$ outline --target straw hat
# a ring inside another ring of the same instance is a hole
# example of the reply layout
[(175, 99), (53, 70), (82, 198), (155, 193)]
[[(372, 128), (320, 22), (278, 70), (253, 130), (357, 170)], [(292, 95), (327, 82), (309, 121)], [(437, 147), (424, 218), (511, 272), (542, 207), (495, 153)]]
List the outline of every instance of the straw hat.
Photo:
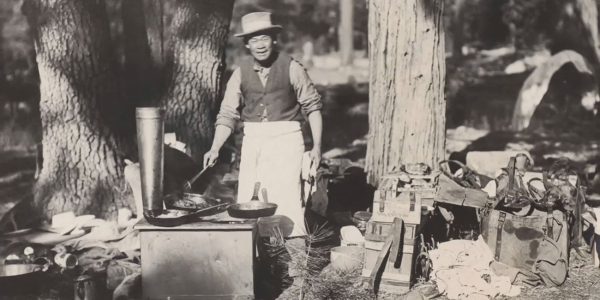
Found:
[(244, 15), (241, 19), (242, 33), (234, 34), (234, 36), (239, 37), (244, 37), (258, 32), (265, 31), (274, 31), (278, 32), (282, 30), (282, 26), (272, 24), (271, 17), (271, 13), (267, 12), (255, 12)]

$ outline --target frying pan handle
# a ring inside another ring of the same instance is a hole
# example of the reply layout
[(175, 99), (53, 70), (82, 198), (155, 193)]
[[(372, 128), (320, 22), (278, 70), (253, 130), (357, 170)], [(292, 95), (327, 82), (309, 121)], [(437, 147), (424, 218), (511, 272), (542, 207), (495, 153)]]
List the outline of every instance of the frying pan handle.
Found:
[(260, 188), (261, 184), (260, 182), (256, 182), (254, 186), (254, 189), (253, 194), (251, 200), (251, 201), (258, 200), (258, 195)]
[(268, 201), (267, 193), (267, 190), (264, 188), (262, 188), (261, 192), (263, 197), (263, 201), (266, 203), (270, 203)]

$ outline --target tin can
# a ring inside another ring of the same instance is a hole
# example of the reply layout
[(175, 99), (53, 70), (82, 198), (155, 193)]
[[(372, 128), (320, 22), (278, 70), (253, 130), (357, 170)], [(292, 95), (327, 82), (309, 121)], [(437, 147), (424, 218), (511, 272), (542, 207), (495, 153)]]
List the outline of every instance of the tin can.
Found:
[(353, 220), (358, 229), (364, 234), (366, 230), (367, 224), (372, 215), (372, 213), (365, 211), (357, 211), (353, 216)]
[(75, 279), (74, 290), (74, 300), (93, 300), (100, 299), (99, 297), (97, 283), (92, 275), (81, 275)]
[(78, 260), (76, 256), (72, 254), (68, 253), (57, 253), (54, 257), (54, 262), (59, 266), (62, 268), (66, 269), (70, 269), (75, 268), (78, 264)]

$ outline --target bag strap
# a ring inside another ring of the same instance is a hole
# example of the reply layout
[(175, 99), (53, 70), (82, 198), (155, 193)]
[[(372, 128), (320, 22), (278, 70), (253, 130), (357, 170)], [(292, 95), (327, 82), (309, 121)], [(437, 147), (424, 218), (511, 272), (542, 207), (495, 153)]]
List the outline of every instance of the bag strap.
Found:
[(545, 191), (543, 191), (539, 189), (532, 185), (533, 182), (538, 181), (542, 182), (544, 184), (543, 180), (539, 178), (531, 178), (527, 183), (527, 189), (531, 197), (538, 201), (542, 200), (545, 196)]
[(462, 170), (464, 175), (468, 170), (468, 168), (462, 162), (455, 160), (443, 160), (439, 162), (440, 171), (441, 171), (450, 178), (455, 179), (457, 179), (455, 175), (452, 172), (450, 166), (451, 163), (456, 165)]
[(552, 184), (549, 182), (548, 177), (548, 173), (549, 172), (545, 171), (543, 172), (542, 173), (542, 179), (545, 189), (548, 190), (552, 187)]
[(495, 253), (495, 260), (499, 262), (501, 249), (502, 241), (502, 232), (504, 223), (506, 219), (506, 213), (499, 210), (499, 214), (497, 228), (496, 240)]
[[(548, 209), (547, 213), (546, 226), (545, 228), (544, 228), (546, 232), (546, 236), (550, 239), (555, 242), (557, 242), (560, 240), (564, 225), (565, 220), (560, 220), (555, 217), (552, 209)], [(560, 228), (558, 232), (558, 236), (554, 237), (554, 224), (555, 224), (561, 227)]]
[[(450, 163), (452, 163), (460, 167), (463, 171), (464, 172), (470, 171), (470, 169), (464, 164), (460, 161), (456, 160), (443, 160), (439, 162), (440, 169), (442, 169), (446, 170), (447, 167), (447, 172), (451, 172), (450, 167)], [(445, 168), (444, 166), (445, 164), (446, 166)]]
[(582, 186), (578, 177), (576, 185), (576, 192), (577, 190), (575, 201), (575, 207), (573, 212), (574, 214), (575, 222), (573, 228), (573, 232), (571, 242), (571, 247), (579, 247), (584, 245), (583, 230), (583, 217), (585, 198), (585, 187)]
[(514, 190), (515, 180), (515, 172), (516, 168), (515, 167), (516, 161), (515, 157), (511, 157), (507, 168), (508, 178), (509, 180), (507, 188), (508, 191), (512, 191)]
[(552, 209), (551, 211), (550, 207), (547, 211), (546, 226), (546, 235), (549, 239), (553, 240), (554, 238), (554, 231), (553, 229), (554, 217), (552, 213)]
[[(481, 184), (479, 183), (477, 179), (473, 178), (476, 173), (471, 169), (460, 161), (456, 160), (443, 160), (439, 162), (440, 169), (444, 174), (458, 183), (462, 186), (468, 188), (478, 188), (478, 189), (482, 188)], [(463, 174), (462, 178), (459, 178), (453, 174), (450, 168), (450, 163), (457, 165), (461, 169)]]

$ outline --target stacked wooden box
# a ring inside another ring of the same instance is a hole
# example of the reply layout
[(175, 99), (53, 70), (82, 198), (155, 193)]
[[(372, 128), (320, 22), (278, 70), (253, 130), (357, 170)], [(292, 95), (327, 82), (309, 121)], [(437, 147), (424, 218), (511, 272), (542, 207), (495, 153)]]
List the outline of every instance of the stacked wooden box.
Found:
[[(364, 267), (362, 273), (362, 277), (369, 278), (387, 238), (392, 232), (394, 218), (401, 218), (403, 222), (402, 246), (401, 253), (389, 253), (390, 258), (396, 255), (396, 259), (388, 259), (385, 263), (384, 269), (379, 286), (380, 290), (392, 293), (403, 293), (408, 291), (410, 287), (416, 248), (415, 242), (421, 228), (422, 222), (421, 216), (429, 206), (433, 204), (437, 174), (418, 176), (418, 181), (410, 179), (411, 184), (407, 184), (406, 174), (399, 175), (391, 174), (383, 178), (374, 196), (373, 216), (367, 224), (365, 235), (365, 250)], [(391, 260), (397, 260), (396, 264)]]

